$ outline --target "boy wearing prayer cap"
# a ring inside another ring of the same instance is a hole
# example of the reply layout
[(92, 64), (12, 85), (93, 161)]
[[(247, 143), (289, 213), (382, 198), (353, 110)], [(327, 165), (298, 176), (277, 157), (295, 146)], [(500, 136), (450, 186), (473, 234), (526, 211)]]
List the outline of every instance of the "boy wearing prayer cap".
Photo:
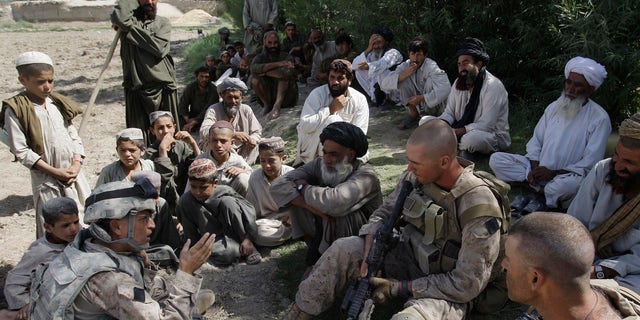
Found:
[[(478, 39), (469, 37), (464, 39), (456, 53), (458, 68), (458, 75), (449, 94), (444, 112), (438, 117), (447, 122), (455, 131), (459, 144), (460, 155), (468, 159), (474, 157), (476, 153), (488, 154), (508, 148), (511, 143), (508, 121), (508, 95), (503, 83), (486, 69), (490, 59), (484, 43)], [(424, 116), (424, 120), (434, 116)]]
[(287, 157), (285, 153), (285, 141), (280, 137), (273, 137), (264, 139), (259, 142), (259, 162), (261, 167), (254, 171), (249, 178), (249, 187), (246, 198), (253, 204), (256, 210), (258, 230), (258, 234), (255, 240), (257, 245), (264, 246), (278, 246), (291, 237), (290, 208), (286, 207), (281, 208), (276, 204), (269, 191), (270, 186), (275, 179), (293, 170), (293, 168), (283, 164)]
[(606, 77), (607, 73), (604, 67), (591, 59), (576, 57), (568, 61), (565, 67), (565, 83), (560, 97), (548, 106), (536, 126), (532, 137), (526, 145), (526, 156), (499, 152), (492, 154), (489, 163), (497, 178), (510, 182), (526, 182), (537, 192), (520, 196), (513, 200), (513, 208), (524, 213), (568, 208), (580, 185), (593, 166), (604, 157), (606, 147), (611, 128), (609, 116), (603, 108), (590, 98)]
[(148, 159), (143, 159), (140, 157), (144, 154), (146, 146), (145, 138), (141, 129), (135, 128), (128, 128), (122, 130), (116, 134), (116, 149), (119, 160), (116, 161), (104, 167), (101, 171), (96, 183), (96, 187), (106, 183), (118, 181), (130, 181), (133, 173), (137, 171), (155, 171), (155, 166), (153, 161)]
[(15, 319), (27, 319), (29, 311), (29, 298), (31, 281), (31, 274), (40, 264), (49, 262), (65, 249), (64, 248), (73, 241), (80, 229), (79, 212), (77, 204), (73, 199), (66, 197), (61, 197), (48, 200), (44, 205), (42, 209), (42, 213), (44, 221), (45, 235), (32, 243), (24, 254), (21, 260), (12, 270), (8, 272), (4, 288), (4, 293), (10, 310), (16, 310), (17, 312)]
[(257, 141), (261, 139), (262, 128), (251, 107), (242, 103), (243, 95), (247, 88), (246, 84), (236, 77), (227, 77), (217, 88), (219, 93), (223, 101), (210, 106), (207, 110), (204, 119), (200, 128), (200, 145), (202, 150), (208, 150), (209, 129), (216, 123), (223, 120), (231, 124), (234, 131), (233, 138), (233, 149), (250, 165), (254, 164), (257, 158)]
[(358, 230), (367, 220), (369, 216), (382, 202), (382, 197), (379, 179), (372, 165), (363, 162), (359, 159), (369, 151), (367, 137), (359, 127), (347, 122), (334, 122), (325, 127), (320, 136), (324, 155), (274, 180), (270, 189), (271, 195), (279, 207), (291, 207), (291, 218), (293, 230), (292, 238), (297, 239), (302, 238), (308, 245), (307, 265), (313, 265), (323, 252), (337, 239), (358, 234)]
[(197, 158), (206, 158), (212, 160), (215, 164), (220, 184), (228, 185), (244, 197), (247, 193), (249, 178), (252, 170), (249, 164), (238, 154), (233, 151), (233, 142), (235, 138), (235, 133), (233, 125), (229, 121), (219, 120), (209, 128), (208, 138), (209, 152), (203, 153)]
[(628, 288), (640, 294), (640, 259), (636, 250), (640, 247), (640, 224), (639, 220), (640, 212), (639, 208), (640, 200), (640, 113), (636, 113), (622, 122), (619, 128), (619, 137), (613, 157), (598, 162), (588, 174), (581, 185), (567, 212), (578, 219), (590, 232), (594, 240), (596, 248), (596, 255), (591, 272), (591, 279), (613, 279), (620, 285)]
[(185, 238), (193, 240), (198, 239), (205, 233), (215, 234), (216, 240), (211, 252), (210, 261), (216, 265), (225, 266), (232, 264), (242, 257), (246, 259), (247, 264), (258, 264), (261, 260), (261, 256), (252, 242), (257, 237), (256, 215), (253, 205), (230, 187), (218, 184), (218, 172), (216, 166), (212, 160), (204, 158), (199, 158), (194, 161), (189, 168), (189, 181), (190, 189), (181, 196), (178, 206), (178, 215), (183, 227)]
[(63, 196), (72, 197), (81, 208), (90, 191), (90, 187), (81, 170), (84, 157), (83, 145), (71, 120), (82, 112), (81, 107), (68, 98), (53, 91), (54, 71), (52, 59), (44, 53), (32, 51), (19, 55), (16, 60), (19, 82), (25, 87), (24, 91), (13, 97), (3, 101), (0, 113), (0, 138), (8, 145), (16, 160), (30, 170), (34, 205), (36, 213), (36, 238), (44, 236), (42, 213), (42, 206), (46, 201)]
[(192, 161), (200, 154), (200, 150), (196, 141), (187, 131), (176, 131), (176, 123), (171, 113), (167, 111), (154, 111), (148, 116), (151, 124), (150, 133), (155, 137), (155, 141), (146, 150), (143, 158), (152, 160), (156, 171), (162, 176), (162, 185), (159, 191), (161, 197), (167, 200), (170, 209), (171, 215), (175, 215), (175, 208), (180, 195), (183, 193), (187, 184), (187, 174), (188, 168)]

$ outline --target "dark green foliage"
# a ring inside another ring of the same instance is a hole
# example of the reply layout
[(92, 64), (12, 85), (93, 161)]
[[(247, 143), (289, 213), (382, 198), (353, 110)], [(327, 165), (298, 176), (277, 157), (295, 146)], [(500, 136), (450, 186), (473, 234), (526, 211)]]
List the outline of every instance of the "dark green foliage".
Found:
[[(487, 1), (417, 0), (398, 1), (392, 0), (364, 1), (320, 0), (312, 1), (278, 0), (280, 28), (286, 20), (295, 20), (300, 31), (307, 32), (312, 26), (319, 26), (330, 39), (342, 28), (352, 35), (358, 49), (363, 50), (367, 43), (370, 31), (376, 25), (388, 26), (395, 34), (394, 46), (406, 54), (406, 43), (416, 36), (422, 36), (429, 40), (431, 51), (429, 55), (445, 69), (453, 81), (457, 69), (454, 55), (460, 41), (467, 36), (479, 37), (488, 46), (491, 59), (488, 69), (502, 80), (510, 94), (511, 101), (523, 102), (532, 111), (530, 119), (537, 119), (547, 105), (559, 96), (562, 86), (564, 65), (571, 57), (579, 55), (592, 58), (605, 65), (609, 74), (606, 81), (594, 97), (609, 113), (614, 124), (637, 111), (640, 101), (638, 90), (640, 81), (640, 0), (534, 0), (524, 1), (502, 0)], [(226, 0), (236, 23), (241, 24), (242, 1)]]

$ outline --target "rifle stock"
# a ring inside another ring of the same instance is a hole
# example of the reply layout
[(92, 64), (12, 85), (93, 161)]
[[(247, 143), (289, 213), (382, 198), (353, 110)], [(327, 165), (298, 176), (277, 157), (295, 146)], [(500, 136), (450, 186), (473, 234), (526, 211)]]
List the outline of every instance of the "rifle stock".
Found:
[(348, 289), (341, 305), (341, 309), (346, 313), (346, 319), (351, 320), (358, 319), (366, 300), (371, 296), (371, 291), (369, 279), (375, 276), (378, 271), (381, 267), (385, 256), (390, 248), (393, 236), (393, 230), (402, 214), (405, 200), (412, 190), (414, 186), (410, 182), (405, 180), (402, 185), (401, 190), (397, 198), (391, 215), (387, 223), (377, 230), (374, 240), (366, 259), (368, 266), (367, 277), (353, 280)]

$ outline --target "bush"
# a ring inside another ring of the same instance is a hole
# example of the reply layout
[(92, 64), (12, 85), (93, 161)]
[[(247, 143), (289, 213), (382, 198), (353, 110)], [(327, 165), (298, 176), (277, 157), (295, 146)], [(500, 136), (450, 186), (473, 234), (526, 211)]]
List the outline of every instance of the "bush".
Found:
[[(504, 0), (463, 2), (450, 0), (409, 0), (405, 1), (383, 0), (375, 1), (353, 0), (347, 5), (341, 0), (323, 0), (311, 1), (279, 0), (279, 28), (288, 20), (296, 21), (300, 30), (306, 31), (315, 26), (324, 30), (329, 39), (342, 28), (352, 35), (357, 48), (364, 49), (373, 26), (380, 25), (391, 27), (395, 35), (394, 46), (406, 54), (405, 44), (418, 35), (425, 37), (432, 48), (430, 56), (445, 69), (453, 81), (457, 72), (454, 54), (460, 41), (468, 35), (482, 39), (488, 47), (491, 60), (488, 69), (502, 80), (509, 92), (512, 101), (523, 101), (538, 117), (547, 105), (558, 97), (562, 88), (564, 64), (572, 57), (578, 55), (593, 58), (606, 66), (609, 76), (594, 97), (609, 113), (614, 124), (638, 110), (640, 79), (640, 2), (636, 0), (595, 0), (587, 1), (565, 0), (538, 0), (522, 1)], [(242, 1), (226, 0), (230, 15), (238, 26), (242, 25)]]

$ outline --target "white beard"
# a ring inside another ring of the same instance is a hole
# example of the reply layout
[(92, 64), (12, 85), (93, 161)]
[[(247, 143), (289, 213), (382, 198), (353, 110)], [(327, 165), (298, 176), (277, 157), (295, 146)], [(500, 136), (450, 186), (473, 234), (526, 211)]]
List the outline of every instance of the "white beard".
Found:
[(568, 120), (572, 120), (578, 114), (586, 100), (585, 96), (579, 96), (574, 99), (570, 99), (563, 91), (560, 97), (556, 100), (558, 106), (556, 112), (563, 117)]
[(347, 177), (352, 173), (353, 169), (353, 165), (348, 161), (348, 157), (346, 155), (340, 163), (330, 166), (335, 170), (330, 171), (328, 166), (323, 162), (322, 163), (321, 170), (322, 182), (328, 186), (334, 187), (346, 180)]

